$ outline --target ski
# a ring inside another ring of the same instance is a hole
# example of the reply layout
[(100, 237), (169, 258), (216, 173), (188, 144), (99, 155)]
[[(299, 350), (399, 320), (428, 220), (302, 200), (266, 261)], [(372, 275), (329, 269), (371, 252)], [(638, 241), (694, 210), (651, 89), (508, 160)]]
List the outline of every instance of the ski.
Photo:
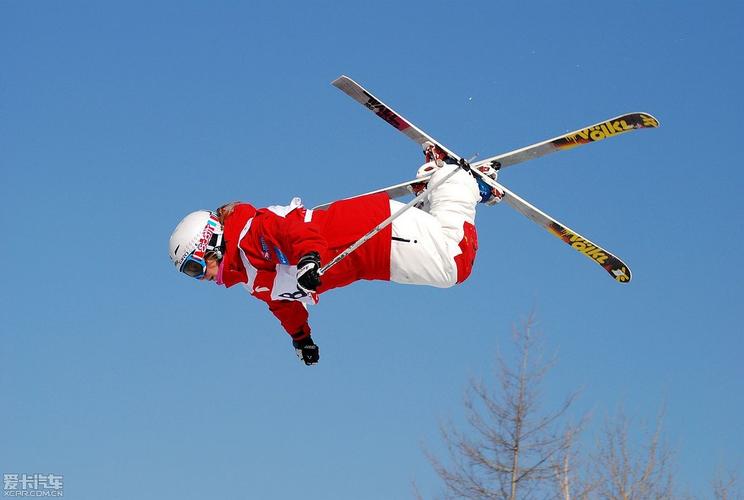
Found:
[[(506, 167), (544, 156), (548, 154), (573, 148), (639, 129), (659, 127), (659, 121), (649, 113), (635, 112), (618, 116), (548, 140), (475, 162), (471, 166), (476, 167), (497, 162), (500, 167)], [(434, 143), (453, 160), (457, 160), (458, 156), (448, 149), (444, 147), (377, 98), (352, 79), (343, 75), (331, 83), (381, 118), (416, 142), (421, 145), (427, 141)]]
[(548, 140), (472, 163), (474, 167), (496, 162), (503, 168), (559, 151), (567, 150), (582, 145), (601, 141), (608, 138), (642, 128), (655, 128), (659, 126), (658, 119), (647, 113), (637, 112), (618, 116), (607, 120)]
[[(421, 178), (417, 178), (390, 186), (343, 199), (346, 200), (369, 195), (377, 194), (385, 191), (391, 199), (401, 198), (412, 194), (411, 186), (415, 184), (428, 181), (431, 175), (428, 175)], [(331, 202), (312, 207), (313, 210), (322, 210), (326, 209), (330, 206)]]
[[(586, 256), (602, 267), (614, 279), (620, 283), (626, 283), (630, 281), (632, 276), (629, 266), (616, 256), (568, 227), (523, 199), (502, 185), (486, 176), (480, 176), (489, 184), (504, 193), (503, 200), (520, 213), (544, 228), (572, 248)], [(476, 169), (474, 173), (481, 174)]]
[(427, 134), (414, 125), (409, 122), (399, 114), (378, 99), (356, 82), (346, 76), (342, 75), (331, 83), (361, 104), (366, 107), (382, 119), (404, 134), (420, 145), (428, 141), (440, 148), (451, 160), (455, 162), (459, 161), (459, 156), (441, 145)]
[[(601, 266), (619, 283), (628, 283), (632, 276), (629, 267), (621, 260), (614, 255), (558, 221), (474, 168), (471, 170), (492, 186), (504, 192), (504, 200), (513, 208)], [(658, 127), (658, 120), (646, 113), (631, 113), (540, 143), (474, 163), (473, 167), (498, 162), (502, 166), (501, 159), (511, 165), (550, 153), (590, 142), (596, 142), (605, 138), (639, 128)], [(353, 80), (343, 75), (331, 83), (421, 146), (429, 141), (446, 154), (450, 161), (459, 162), (461, 158), (404, 118)], [(367, 194), (387, 191), (391, 197), (403, 196), (408, 191), (407, 186), (426, 179), (417, 179), (372, 192)]]

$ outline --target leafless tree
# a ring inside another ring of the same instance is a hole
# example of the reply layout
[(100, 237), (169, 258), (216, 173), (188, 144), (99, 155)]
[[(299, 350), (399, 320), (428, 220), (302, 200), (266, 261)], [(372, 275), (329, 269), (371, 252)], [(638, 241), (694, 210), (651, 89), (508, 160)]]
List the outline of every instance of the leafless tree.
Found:
[[(585, 419), (573, 424), (567, 423), (568, 413), (577, 398), (577, 392), (570, 393), (559, 407), (547, 412), (542, 409), (542, 384), (554, 363), (542, 357), (542, 338), (536, 328), (533, 314), (518, 328), (513, 328), (513, 343), (517, 350), (509, 363), (500, 353), (497, 359), (496, 382), (491, 388), (481, 380), (470, 380), (464, 403), (467, 424), (461, 430), (450, 424), (441, 426), (440, 431), (448, 452), (444, 461), (426, 450), (426, 455), (444, 485), (444, 497), (450, 499), (521, 499), (587, 500), (597, 498), (609, 500), (692, 499), (692, 495), (679, 492), (675, 479), (672, 449), (664, 441), (662, 410), (650, 431), (634, 424), (622, 410), (606, 421), (593, 450), (587, 454), (580, 453), (576, 441), (584, 427)], [(713, 497), (718, 500), (744, 500), (736, 474), (717, 476), (712, 483)], [(415, 498), (424, 498), (415, 486)]]
[(658, 416), (653, 431), (643, 433), (634, 440), (630, 436), (631, 422), (621, 409), (615, 418), (606, 422), (602, 436), (597, 444), (597, 448), (592, 461), (594, 465), (593, 475), (597, 486), (598, 497), (611, 500), (630, 500), (665, 499), (680, 498), (675, 493), (674, 477), (672, 465), (672, 452), (663, 440), (663, 413)]
[(449, 459), (447, 465), (427, 451), (427, 456), (439, 477), (444, 481), (446, 498), (481, 499), (522, 499), (556, 497), (555, 484), (561, 484), (562, 498), (570, 498), (570, 449), (582, 427), (582, 423), (573, 425), (565, 424), (566, 414), (576, 399), (576, 393), (570, 394), (559, 407), (551, 412), (543, 412), (541, 408), (541, 387), (544, 377), (554, 363), (542, 358), (540, 337), (536, 330), (533, 315), (521, 327), (513, 329), (513, 340), (518, 353), (517, 362), (510, 365), (502, 356), (498, 356), (497, 391), (491, 391), (483, 381), (472, 380), (464, 398), (469, 432), (462, 432), (449, 425), (441, 427), (441, 433), (448, 450)]
[(712, 482), (714, 497), (717, 500), (744, 500), (744, 495), (738, 485), (738, 476), (733, 472), (727, 472), (724, 478), (720, 473)]
[(552, 495), (552, 498), (563, 500), (587, 500), (592, 498), (592, 493), (597, 489), (597, 484), (589, 479), (590, 477), (583, 472), (587, 469), (585, 460), (578, 451), (578, 447), (571, 443), (567, 443), (570, 444), (561, 453), (558, 460), (554, 464), (555, 471), (554, 476), (555, 485), (554, 490), (556, 493)]

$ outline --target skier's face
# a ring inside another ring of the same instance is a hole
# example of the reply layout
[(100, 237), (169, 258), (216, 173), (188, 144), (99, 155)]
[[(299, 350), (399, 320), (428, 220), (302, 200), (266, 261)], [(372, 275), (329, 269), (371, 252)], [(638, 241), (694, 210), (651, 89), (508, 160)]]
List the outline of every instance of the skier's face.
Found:
[(201, 280), (208, 281), (214, 281), (214, 280), (218, 273), (219, 268), (219, 264), (216, 258), (206, 258), (206, 265), (207, 265), (205, 273)]

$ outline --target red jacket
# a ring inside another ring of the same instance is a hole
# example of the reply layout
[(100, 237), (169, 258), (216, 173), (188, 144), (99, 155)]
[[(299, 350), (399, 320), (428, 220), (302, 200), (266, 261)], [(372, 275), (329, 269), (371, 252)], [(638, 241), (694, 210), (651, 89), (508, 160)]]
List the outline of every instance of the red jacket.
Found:
[[(327, 210), (312, 211), (296, 205), (295, 200), (289, 207), (270, 207), (257, 210), (249, 204), (240, 204), (224, 219), (224, 236), (226, 248), (223, 259), (222, 280), (226, 288), (243, 282), (253, 296), (266, 302), (270, 310), (279, 320), (286, 331), (297, 341), (310, 335), (306, 303), (317, 302), (317, 295), (308, 297), (300, 291), (281, 293), (285, 275), (291, 284), (293, 270), (288, 267), (295, 265), (303, 255), (313, 251), (319, 252), (323, 264), (327, 263), (390, 215), (389, 197), (384, 193), (332, 203)], [(388, 226), (322, 276), (317, 294), (361, 280), (390, 280), (390, 266), (391, 226)]]

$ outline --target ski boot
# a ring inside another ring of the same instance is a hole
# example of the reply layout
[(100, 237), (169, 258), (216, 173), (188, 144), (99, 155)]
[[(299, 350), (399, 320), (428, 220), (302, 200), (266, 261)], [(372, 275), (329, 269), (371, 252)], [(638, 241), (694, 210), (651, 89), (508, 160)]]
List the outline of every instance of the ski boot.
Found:
[[(426, 141), (422, 145), (426, 163), (423, 164), (418, 170), (416, 174), (416, 178), (420, 178), (431, 175), (445, 164), (444, 161), (446, 154), (439, 148), (430, 141)], [(428, 184), (428, 180), (410, 185), (410, 191), (416, 196), (424, 190)]]
[[(480, 175), (472, 173), (477, 182), (481, 196), (481, 200), (480, 202), (490, 206), (497, 204), (503, 199), (504, 193), (486, 183)], [(498, 161), (494, 161), (489, 164), (485, 164), (475, 167), (476, 170), (495, 181), (497, 179), (498, 171), (501, 166)]]

